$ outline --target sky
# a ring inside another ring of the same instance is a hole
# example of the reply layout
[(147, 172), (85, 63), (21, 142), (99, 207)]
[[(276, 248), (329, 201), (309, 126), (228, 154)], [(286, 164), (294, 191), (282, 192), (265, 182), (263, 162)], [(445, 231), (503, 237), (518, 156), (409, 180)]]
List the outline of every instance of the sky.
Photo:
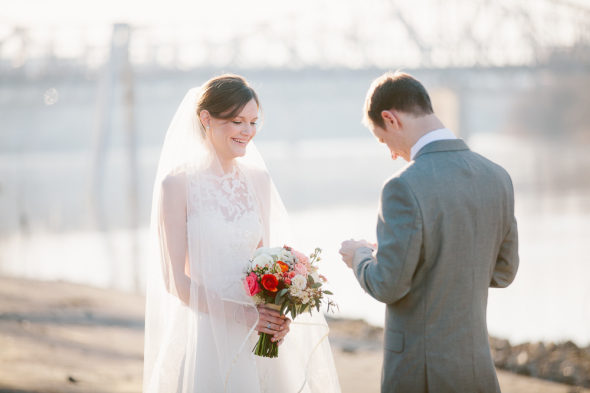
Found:
[[(336, 20), (349, 16), (359, 17), (365, 10), (376, 15), (385, 6), (392, 4), (405, 7), (407, 2), (392, 0), (300, 0), (293, 2), (270, 0), (217, 0), (213, 1), (175, 0), (148, 2), (137, 0), (103, 0), (99, 1), (77, 0), (0, 0), (0, 25), (50, 26), (61, 25), (79, 26), (108, 24), (121, 21), (137, 24), (155, 25), (178, 24), (199, 24), (208, 25), (216, 23), (222, 23), (235, 28), (272, 17), (277, 19), (296, 14), (304, 14), (306, 18), (313, 19), (314, 16)], [(414, 1), (415, 7), (422, 8), (435, 5), (452, 6), (453, 0)], [(556, 3), (567, 3), (590, 8), (590, 0), (552, 0)], [(507, 4), (525, 4), (526, 9), (536, 2), (531, 0), (511, 0)], [(483, 1), (463, 1), (474, 5)]]
[(39, 26), (51, 26), (62, 24), (79, 26), (108, 24), (121, 21), (142, 25), (200, 24), (207, 25), (221, 23), (239, 28), (241, 24), (249, 24), (266, 18), (270, 15), (276, 18), (303, 10), (309, 10), (313, 12), (323, 12), (326, 5), (332, 13), (338, 14), (339, 2), (334, 1), (320, 2), (309, 0), (300, 0), (296, 2), (279, 2), (270, 0), (240, 1), (231, 0), (199, 1), (173, 0), (154, 2), (131, 0), (105, 0), (97, 2), (74, 0), (56, 0), (51, 2), (40, 0), (0, 0), (3, 10), (0, 17), (3, 23), (20, 24)]
[[(527, 61), (531, 54), (530, 41), (523, 34), (531, 25), (539, 36), (539, 41), (547, 45), (560, 46), (571, 44), (577, 26), (590, 18), (590, 13), (568, 11), (567, 7), (553, 7), (555, 3), (571, 3), (590, 8), (590, 0), (420, 0), (411, 2), (396, 0), (299, 0), (295, 2), (265, 0), (226, 0), (204, 1), (171, 0), (155, 2), (132, 0), (102, 0), (98, 2), (83, 0), (0, 0), (0, 42), (5, 41), (0, 48), (0, 58), (10, 58), (19, 52), (19, 46), (8, 39), (16, 27), (27, 27), (30, 40), (28, 45), (29, 57), (42, 56), (49, 45), (58, 57), (77, 57), (89, 47), (104, 47), (110, 36), (113, 23), (122, 22), (131, 24), (135, 28), (136, 54), (150, 45), (177, 46), (181, 48), (199, 48), (194, 51), (212, 57), (212, 64), (227, 62), (227, 55), (217, 48), (240, 45), (240, 57), (246, 66), (267, 65), (281, 67), (293, 61), (289, 54), (295, 50), (304, 64), (342, 65), (351, 68), (398, 65), (413, 66), (422, 62), (420, 41), (431, 48), (433, 61), (439, 65), (475, 63), (477, 47), (483, 43), (494, 62), (518, 64)], [(190, 65), (206, 60), (181, 50), (181, 60)]]

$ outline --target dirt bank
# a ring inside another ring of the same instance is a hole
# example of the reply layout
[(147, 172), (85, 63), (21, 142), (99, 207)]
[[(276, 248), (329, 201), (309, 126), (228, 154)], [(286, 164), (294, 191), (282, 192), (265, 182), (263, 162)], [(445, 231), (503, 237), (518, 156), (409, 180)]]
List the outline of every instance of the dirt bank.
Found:
[[(141, 393), (143, 357), (143, 332), (144, 300), (142, 296), (60, 282), (41, 282), (0, 277), (0, 393), (46, 393), (50, 392)], [(331, 339), (343, 393), (378, 393), (382, 359), (381, 352), (381, 330), (370, 326), (362, 321), (330, 320)], [(566, 385), (550, 382), (499, 370), (498, 375), (504, 393), (558, 393), (583, 392)]]

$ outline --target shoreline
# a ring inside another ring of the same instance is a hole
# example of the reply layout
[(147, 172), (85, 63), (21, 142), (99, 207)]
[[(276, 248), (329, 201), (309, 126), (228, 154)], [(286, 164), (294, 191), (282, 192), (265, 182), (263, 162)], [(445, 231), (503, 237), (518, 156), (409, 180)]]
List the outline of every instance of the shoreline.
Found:
[[(0, 276), (0, 375), (0, 393), (48, 393), (52, 392), (135, 393), (141, 392), (143, 361), (143, 341), (145, 300), (143, 296), (64, 282), (46, 282)], [(491, 338), (490, 342), (501, 388), (504, 393), (581, 393), (590, 391), (572, 386), (580, 381), (590, 386), (590, 347), (581, 349), (570, 343), (555, 345), (524, 344), (511, 347), (507, 341)], [(372, 326), (362, 320), (341, 319), (329, 316), (330, 340), (343, 393), (363, 392), (370, 393), (379, 391), (382, 357), (382, 328)], [(547, 375), (555, 378), (553, 382), (532, 377)]]
[[(524, 343), (512, 346), (508, 340), (489, 337), (490, 346), (494, 363), (497, 369), (507, 371), (515, 374), (559, 383), (575, 387), (590, 389), (590, 345), (582, 349), (569, 340), (564, 343)], [(331, 329), (330, 338), (332, 345), (339, 345), (345, 352), (354, 353), (360, 350), (382, 350), (383, 328), (372, 326), (360, 319), (343, 319), (326, 316)]]

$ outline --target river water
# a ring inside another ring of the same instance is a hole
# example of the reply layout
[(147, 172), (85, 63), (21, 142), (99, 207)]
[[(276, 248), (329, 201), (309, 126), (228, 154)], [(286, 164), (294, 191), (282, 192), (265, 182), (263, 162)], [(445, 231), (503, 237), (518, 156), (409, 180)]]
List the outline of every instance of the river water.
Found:
[[(491, 334), (516, 342), (572, 340), (580, 345), (590, 344), (590, 208), (589, 159), (586, 147), (546, 141), (542, 142), (492, 134), (473, 135), (468, 141), (471, 148), (505, 167), (513, 177), (516, 193), (516, 213), (519, 224), (521, 264), (517, 279), (508, 289), (490, 289), (488, 309), (488, 325)], [(108, 157), (102, 197), (108, 207), (106, 221), (112, 224), (106, 232), (94, 230), (88, 206), (90, 155), (87, 151), (0, 154), (0, 212), (3, 218), (3, 232), (0, 241), (0, 274), (47, 280), (66, 280), (103, 287), (133, 291), (134, 274), (130, 254), (131, 231), (125, 229), (126, 206), (124, 202), (127, 180), (121, 167), (125, 161), (122, 152), (113, 150)], [(258, 146), (292, 219), (294, 229), (304, 252), (323, 247), (322, 271), (329, 279), (342, 316), (365, 319), (376, 326), (384, 322), (384, 306), (367, 295), (359, 286), (352, 272), (340, 260), (338, 250), (342, 239), (363, 238), (374, 241), (377, 203), (382, 182), (406, 163), (392, 161), (386, 148), (368, 138), (357, 138), (300, 140), (296, 142), (260, 142)], [(142, 227), (138, 232), (140, 244), (140, 261), (146, 261), (149, 207), (159, 148), (144, 148), (139, 152), (140, 174), (139, 184)], [(144, 286), (145, 267), (141, 265), (140, 280)]]

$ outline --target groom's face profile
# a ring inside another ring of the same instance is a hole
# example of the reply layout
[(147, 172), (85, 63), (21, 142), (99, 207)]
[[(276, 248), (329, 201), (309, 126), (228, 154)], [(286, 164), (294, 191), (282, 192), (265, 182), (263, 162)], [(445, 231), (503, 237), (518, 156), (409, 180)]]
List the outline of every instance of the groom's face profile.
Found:
[(390, 111), (383, 111), (382, 115), (384, 122), (384, 127), (380, 127), (379, 125), (373, 124), (369, 127), (372, 133), (378, 141), (378, 142), (386, 145), (390, 150), (392, 159), (395, 160), (400, 156), (407, 160), (402, 153), (402, 143), (401, 133), (403, 132), (399, 119), (400, 114), (392, 110)]
[(440, 125), (440, 121), (434, 121), (434, 114), (428, 93), (422, 84), (409, 74), (398, 71), (394, 73), (388, 72), (374, 80), (366, 95), (363, 124), (368, 127), (379, 142), (387, 145), (394, 160), (400, 157), (407, 161), (411, 161), (411, 147), (416, 141), (423, 129)]

